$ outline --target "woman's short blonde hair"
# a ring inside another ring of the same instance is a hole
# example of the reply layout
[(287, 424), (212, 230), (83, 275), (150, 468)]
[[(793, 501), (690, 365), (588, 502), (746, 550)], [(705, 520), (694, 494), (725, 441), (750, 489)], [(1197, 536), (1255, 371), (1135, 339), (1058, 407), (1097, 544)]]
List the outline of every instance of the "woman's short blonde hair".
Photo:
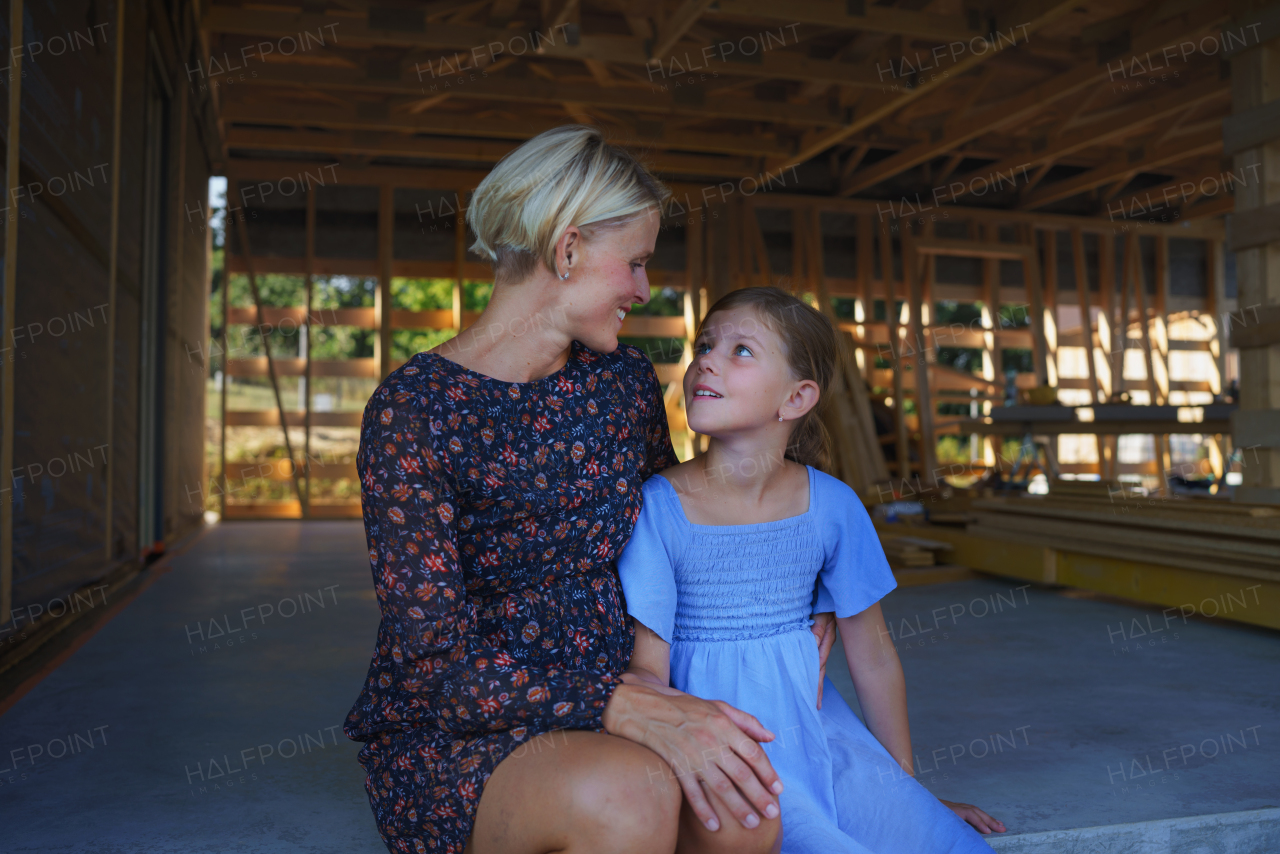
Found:
[(470, 249), (493, 262), (496, 283), (519, 282), (530, 276), (540, 258), (552, 272), (556, 272), (555, 245), (568, 226), (604, 227), (622, 223), (648, 208), (660, 208), (671, 192), (629, 152), (606, 142), (599, 128), (568, 124), (541, 133), (507, 154), (477, 186), (465, 217), (477, 239)]

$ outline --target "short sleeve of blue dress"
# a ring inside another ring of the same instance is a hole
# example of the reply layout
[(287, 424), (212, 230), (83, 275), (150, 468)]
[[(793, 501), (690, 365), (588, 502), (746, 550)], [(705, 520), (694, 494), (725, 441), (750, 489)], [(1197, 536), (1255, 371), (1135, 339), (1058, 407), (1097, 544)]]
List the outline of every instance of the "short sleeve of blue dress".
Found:
[(853, 490), (843, 482), (829, 475), (815, 470), (814, 499), (824, 547), (824, 564), (819, 575), (813, 613), (834, 612), (838, 618), (848, 617), (864, 611), (897, 586), (872, 523), (861, 501)]
[(655, 474), (643, 484), (643, 504), (631, 537), (618, 559), (617, 566), (624, 594), (628, 614), (653, 631), (669, 644), (672, 639), (677, 601), (677, 591), (674, 570), (677, 526), (670, 516), (669, 502), (665, 490), (670, 488), (666, 480)]

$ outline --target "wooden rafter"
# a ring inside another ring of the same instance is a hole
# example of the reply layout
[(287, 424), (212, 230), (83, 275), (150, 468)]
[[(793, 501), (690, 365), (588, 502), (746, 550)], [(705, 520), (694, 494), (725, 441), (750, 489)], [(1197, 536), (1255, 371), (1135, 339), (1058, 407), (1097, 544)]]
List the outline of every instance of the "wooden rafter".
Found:
[[(328, 106), (256, 104), (233, 101), (224, 107), (224, 121), (229, 123), (302, 127), (364, 132), (411, 133), (474, 138), (478, 136), (518, 141), (563, 123), (551, 118), (514, 123), (506, 120), (437, 113), (423, 116), (389, 112), (381, 117)], [(676, 148), (687, 151), (734, 154), (756, 157), (773, 156), (789, 149), (768, 138), (752, 135), (672, 130), (663, 126), (658, 134), (633, 126), (624, 133), (614, 134), (606, 123), (606, 135), (620, 142), (633, 143), (638, 139), (647, 146), (658, 149)]]
[(1029, 195), (1020, 207), (1024, 209), (1032, 209), (1076, 195), (1141, 171), (1147, 171), (1218, 150), (1222, 141), (1220, 131), (1211, 130), (1158, 145), (1149, 144), (1130, 150), (1121, 156), (1083, 174), (1044, 185)]
[(389, 80), (332, 68), (267, 65), (258, 71), (257, 85), (296, 89), (378, 93), (392, 95), (425, 97), (442, 92), (451, 92), (454, 97), (483, 100), (557, 104), (569, 101), (601, 107), (656, 113), (765, 122), (792, 122), (806, 125), (833, 126), (841, 124), (841, 115), (828, 105), (779, 103), (750, 97), (708, 98), (702, 89), (664, 91), (659, 87), (604, 88), (594, 83), (567, 83), (552, 79), (544, 81), (501, 76), (478, 83), (455, 85), (455, 72), (441, 73), (435, 69), (423, 69), (421, 76), (411, 70), (399, 79)]
[(1140, 100), (1125, 111), (1123, 118), (1089, 123), (1071, 133), (1046, 135), (1033, 151), (1019, 153), (957, 177), (954, 183), (964, 185), (956, 194), (949, 194), (948, 198), (955, 198), (972, 191), (977, 185), (970, 182), (981, 177), (990, 183), (993, 175), (1011, 174), (1047, 162), (1054, 162), (1092, 146), (1102, 144), (1128, 136), (1152, 123), (1184, 111), (1188, 105), (1198, 105), (1206, 101), (1226, 96), (1228, 92), (1218, 80), (1206, 80), (1147, 103)]
[[(1062, 73), (1017, 95), (989, 107), (968, 119), (962, 119), (946, 127), (936, 138), (911, 147), (855, 175), (844, 193), (850, 194), (875, 185), (905, 170), (934, 158), (964, 143), (997, 129), (1022, 121), (1061, 100), (1108, 79), (1109, 71), (1105, 66), (1089, 63)], [(1136, 52), (1158, 49), (1163, 45), (1197, 34), (1225, 19), (1226, 13), (1212, 4), (1207, 4), (1135, 39), (1132, 49)]]
[[(371, 29), (361, 18), (302, 13), (302, 14), (210, 5), (201, 24), (206, 32), (241, 35), (256, 38), (296, 37), (300, 31), (316, 33), (324, 27), (338, 24), (344, 44), (354, 46), (394, 46), (443, 51), (471, 52), (479, 49), (479, 55), (488, 56), (487, 46), (494, 44), (523, 54), (529, 43), (527, 35), (518, 31), (470, 25), (438, 24), (416, 31)], [(682, 41), (671, 51), (680, 59), (683, 70), (688, 70), (689, 61), (699, 64), (715, 63), (716, 70), (759, 79), (781, 79), (825, 82), (878, 89), (883, 84), (874, 71), (852, 63), (813, 59), (801, 53), (784, 50), (761, 51), (758, 62), (733, 62), (725, 49), (718, 48), (716, 43)], [(612, 63), (654, 67), (642, 37), (605, 34), (583, 34), (576, 45), (568, 45), (560, 32), (540, 34), (541, 57), (580, 61), (589, 58)], [(523, 50), (515, 51), (523, 38)]]
[(648, 53), (650, 57), (660, 59), (668, 54), (696, 22), (705, 9), (711, 4), (711, 0), (685, 0), (680, 6), (660, 27)]
[(846, 4), (827, 2), (823, 0), (791, 0), (781, 3), (770, 0), (720, 0), (708, 14), (723, 18), (746, 19), (763, 19), (776, 22), (792, 22), (828, 28), (904, 35), (943, 42), (966, 41), (980, 34), (965, 18), (870, 4)]

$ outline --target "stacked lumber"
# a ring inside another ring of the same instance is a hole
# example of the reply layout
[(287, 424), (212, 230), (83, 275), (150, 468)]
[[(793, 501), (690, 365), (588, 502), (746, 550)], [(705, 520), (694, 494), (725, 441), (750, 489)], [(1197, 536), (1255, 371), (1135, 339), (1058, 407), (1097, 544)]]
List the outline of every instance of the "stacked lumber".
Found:
[(909, 568), (935, 566), (939, 562), (936, 557), (938, 553), (952, 548), (951, 544), (919, 537), (889, 534), (881, 531), (880, 536), (881, 545), (892, 568)]
[(1280, 508), (1208, 499), (1144, 496), (1104, 491), (1102, 495), (1071, 494), (1071, 490), (1040, 496), (978, 498), (972, 502), (973, 518), (965, 531), (980, 536), (1138, 562), (1155, 563), (1194, 570), (1280, 581)]
[(865, 497), (876, 493), (875, 487), (890, 480), (884, 455), (876, 435), (869, 396), (862, 378), (857, 371), (852, 338), (848, 332), (839, 334), (840, 348), (840, 367), (828, 391), (828, 398), (821, 410), (821, 416), (831, 440), (832, 452), (832, 473)]

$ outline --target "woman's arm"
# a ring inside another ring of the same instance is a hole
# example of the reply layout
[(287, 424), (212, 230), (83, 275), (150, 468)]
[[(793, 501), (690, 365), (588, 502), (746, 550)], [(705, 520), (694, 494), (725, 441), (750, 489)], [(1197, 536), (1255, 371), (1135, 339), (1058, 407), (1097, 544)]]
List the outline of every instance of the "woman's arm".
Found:
[(638, 620), (633, 618), (635, 633), (635, 641), (630, 664), (627, 672), (623, 674), (623, 681), (630, 684), (643, 683), (663, 692), (674, 691), (669, 685), (670, 679), (669, 668), (670, 646), (663, 638)]
[[(435, 444), (426, 411), (430, 393), (407, 377), (380, 386), (365, 409), (357, 465), (361, 480), (361, 499), (373, 579), (382, 615), (377, 656), (366, 686), (375, 706), (401, 705), (396, 714), (426, 717), (442, 730), (455, 733), (483, 733), (533, 725), (543, 731), (563, 728), (602, 729), (601, 719), (612, 688), (622, 683), (618, 675), (594, 670), (573, 670), (524, 664), (477, 631), (475, 607), (469, 598), (459, 554), (457, 520), (461, 514), (455, 494), (452, 451)], [(354, 720), (347, 735), (357, 737), (373, 734)], [(406, 704), (403, 691), (414, 699)]]
[(905, 682), (901, 664), (886, 627), (879, 602), (850, 617), (838, 618), (837, 622), (859, 703), (866, 718), (867, 727), (908, 775), (913, 775), (911, 744), (908, 721)]
[(835, 616), (834, 612), (813, 613), (812, 618), (814, 622), (810, 627), (818, 645), (819, 655), (819, 675), (817, 695), (817, 708), (821, 709), (822, 705), (823, 689), (825, 681), (825, 670), (828, 658), (836, 638)]

